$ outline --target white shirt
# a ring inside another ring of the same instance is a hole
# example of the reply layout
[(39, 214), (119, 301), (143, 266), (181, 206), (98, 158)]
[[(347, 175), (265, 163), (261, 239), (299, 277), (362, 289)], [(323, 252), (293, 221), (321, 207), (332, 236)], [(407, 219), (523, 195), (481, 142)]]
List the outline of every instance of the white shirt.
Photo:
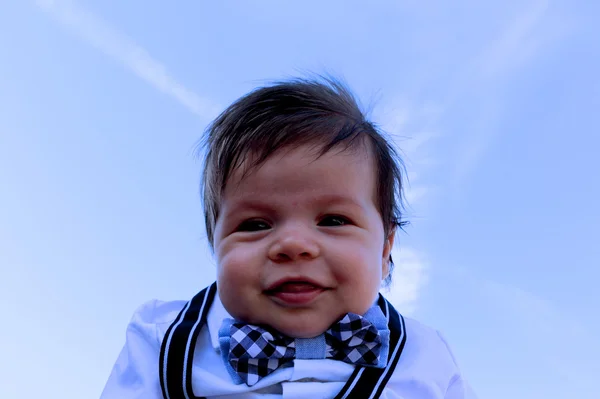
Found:
[[(207, 325), (200, 332), (193, 357), (192, 372), (192, 386), (194, 395), (214, 399), (256, 399), (260, 398), (279, 399), (297, 399), (334, 398), (343, 387), (354, 370), (354, 366), (340, 361), (325, 359), (295, 360), (293, 367), (278, 369), (251, 387), (244, 384), (234, 384), (223, 362), (220, 352), (218, 333), (222, 321), (229, 316), (217, 294), (207, 317)], [(406, 343), (394, 372), (382, 393), (381, 399), (476, 399), (459, 371), (455, 360), (446, 342), (438, 332), (412, 319), (405, 317)], [(163, 399), (159, 379), (159, 361), (161, 342), (167, 330), (187, 302), (183, 301), (162, 302), (154, 300), (142, 305), (134, 314), (126, 332), (126, 343), (117, 360), (100, 399)]]

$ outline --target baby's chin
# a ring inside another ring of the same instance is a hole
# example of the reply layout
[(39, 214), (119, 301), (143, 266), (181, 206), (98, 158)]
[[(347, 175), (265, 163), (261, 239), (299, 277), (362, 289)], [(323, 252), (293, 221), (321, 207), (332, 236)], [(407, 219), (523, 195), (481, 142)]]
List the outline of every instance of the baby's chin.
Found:
[(329, 321), (322, 318), (315, 319), (303, 317), (290, 317), (290, 315), (282, 317), (266, 317), (263, 315), (254, 316), (247, 314), (241, 314), (234, 312), (230, 312), (232, 317), (242, 322), (253, 325), (267, 326), (291, 338), (312, 338), (322, 334), (336, 321), (336, 317)]
[(291, 338), (312, 338), (323, 334), (337, 319), (327, 320), (322, 319), (316, 320), (307, 320), (301, 317), (295, 318), (286, 317), (274, 318), (263, 318), (257, 319), (253, 322), (249, 322), (249, 324), (266, 325)]
[(287, 325), (283, 324), (279, 325), (272, 325), (273, 328), (285, 335), (294, 338), (312, 338), (323, 334), (331, 325), (333, 322), (322, 326), (318, 325), (313, 325), (309, 326), (303, 325), (300, 326), (296, 325)]

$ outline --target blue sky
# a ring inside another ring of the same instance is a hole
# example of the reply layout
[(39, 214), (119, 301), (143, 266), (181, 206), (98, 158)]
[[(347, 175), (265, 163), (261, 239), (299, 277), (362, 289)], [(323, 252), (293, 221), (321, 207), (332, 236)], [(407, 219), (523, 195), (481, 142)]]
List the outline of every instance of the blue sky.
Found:
[(214, 263), (206, 246), (198, 187), (200, 163), (193, 158), (193, 148), (210, 119), (226, 105), (258, 84), (307, 71), (330, 72), (344, 77), (404, 152), (410, 179), (410, 228), (397, 239), (395, 285), (388, 295), (403, 312), (439, 329), (447, 336), (466, 375), (481, 398), (599, 398), (600, 353), (598, 225), (600, 118), (600, 50), (598, 46), (600, 5), (592, 1), (510, 0), (502, 2), (458, 1), (328, 1), (279, 2), (274, 0), (206, 2), (180, 1), (175, 5), (157, 1), (14, 1), (0, 3), (0, 244), (2, 332), (0, 397), (14, 399), (42, 396), (51, 399), (98, 397), (124, 339), (124, 329), (135, 308), (149, 299), (186, 299), (214, 279)]

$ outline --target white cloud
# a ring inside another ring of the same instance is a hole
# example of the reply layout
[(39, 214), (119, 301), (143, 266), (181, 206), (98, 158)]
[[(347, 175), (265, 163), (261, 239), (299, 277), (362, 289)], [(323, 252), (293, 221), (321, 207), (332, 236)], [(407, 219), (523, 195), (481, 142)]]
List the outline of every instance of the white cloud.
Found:
[(536, 28), (540, 25), (548, 9), (549, 5), (548, 0), (536, 0), (525, 5), (523, 11), (518, 13), (503, 31), (498, 36), (478, 57), (475, 64), (480, 73), (483, 78), (493, 78), (498, 75), (505, 72), (514, 66), (532, 56), (533, 48), (528, 45), (533, 40), (536, 32)]
[(209, 100), (198, 95), (175, 79), (163, 64), (156, 60), (142, 47), (125, 35), (112, 27), (98, 17), (67, 0), (37, 0), (38, 6), (86, 42), (95, 47), (127, 68), (136, 75), (163, 93), (171, 97), (195, 114), (207, 120), (212, 119), (218, 111), (218, 107)]
[(423, 202), (431, 191), (431, 187), (426, 186), (422, 180), (425, 175), (426, 170), (432, 166), (431, 159), (427, 155), (428, 145), (440, 136), (431, 128), (437, 118), (439, 110), (428, 107), (415, 107), (407, 105), (404, 101), (397, 100), (383, 106), (377, 113), (376, 119), (384, 131), (390, 135), (399, 151), (407, 169), (407, 179), (405, 187), (405, 193), (408, 204), (414, 204), (418, 202)]
[(410, 315), (415, 312), (421, 291), (428, 281), (427, 266), (425, 262), (422, 258), (416, 251), (406, 248), (392, 250), (392, 254), (396, 268), (394, 272), (392, 285), (387, 289), (385, 289), (383, 293), (396, 309), (405, 315)]
[(566, 33), (565, 29), (566, 23), (560, 26), (550, 22), (550, 5), (548, 0), (536, 0), (522, 4), (519, 11), (506, 26), (480, 53), (475, 56), (465, 69), (465, 73), (456, 81), (461, 82), (452, 96), (454, 102), (460, 97), (470, 95), (476, 111), (469, 124), (472, 128), (472, 132), (464, 143), (457, 160), (454, 176), (456, 193), (460, 191), (459, 187), (477, 166), (498, 132), (495, 126), (501, 112), (503, 99), (492, 93), (497, 91), (496, 87), (505, 83), (503, 79), (510, 73), (534, 60), (543, 44), (548, 43)]
[[(410, 211), (414, 210), (415, 204), (424, 204), (433, 190), (423, 182), (426, 170), (431, 166), (430, 158), (426, 158), (427, 145), (438, 137), (437, 133), (430, 129), (437, 115), (437, 111), (429, 107), (418, 108), (409, 105), (404, 101), (396, 100), (381, 107), (376, 114), (376, 119), (384, 131), (390, 134), (407, 168), (408, 178), (404, 187), (406, 200)], [(382, 291), (384, 295), (402, 314), (409, 315), (414, 313), (418, 305), (418, 300), (427, 283), (428, 277), (428, 268), (422, 257), (415, 249), (399, 245), (392, 250), (395, 267), (392, 286)]]
[(424, 200), (427, 196), (431, 194), (432, 190), (431, 188), (423, 186), (418, 186), (410, 188), (412, 187), (407, 188), (405, 196), (408, 205), (414, 204)]

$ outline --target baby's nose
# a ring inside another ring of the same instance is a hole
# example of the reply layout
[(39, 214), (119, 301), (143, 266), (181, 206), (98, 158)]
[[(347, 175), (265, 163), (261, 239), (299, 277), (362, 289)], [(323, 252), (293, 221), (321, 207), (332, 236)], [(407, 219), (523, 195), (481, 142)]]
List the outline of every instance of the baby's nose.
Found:
[(269, 250), (269, 255), (270, 259), (276, 262), (294, 261), (302, 259), (313, 259), (319, 255), (319, 246), (315, 239), (305, 232), (304, 233), (297, 231), (288, 231), (281, 234), (271, 246)]

